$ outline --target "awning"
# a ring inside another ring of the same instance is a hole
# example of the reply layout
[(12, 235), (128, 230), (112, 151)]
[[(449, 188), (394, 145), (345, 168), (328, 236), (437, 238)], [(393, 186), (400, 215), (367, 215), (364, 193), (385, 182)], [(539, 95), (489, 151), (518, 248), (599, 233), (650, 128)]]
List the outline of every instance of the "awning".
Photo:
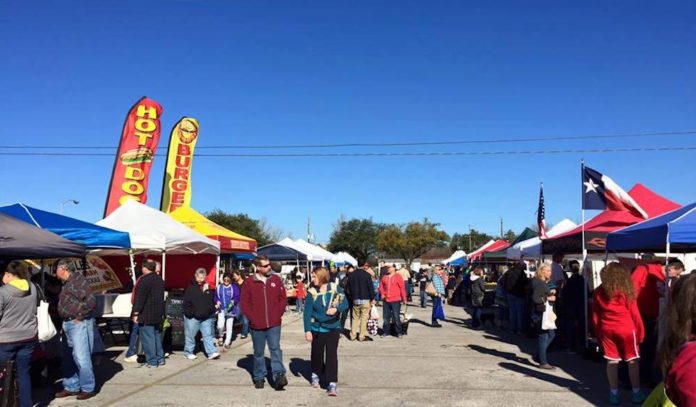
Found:
[(170, 213), (168, 215), (199, 233), (220, 242), (220, 248), (222, 252), (252, 252), (256, 251), (256, 242), (255, 240), (225, 228), (210, 220), (200, 213), (189, 207), (183, 206)]
[(53, 233), (39, 228), (7, 215), (0, 213), (0, 258), (7, 260), (20, 259), (33, 259), (67, 257), (81, 257), (85, 255), (85, 246), (63, 238)]

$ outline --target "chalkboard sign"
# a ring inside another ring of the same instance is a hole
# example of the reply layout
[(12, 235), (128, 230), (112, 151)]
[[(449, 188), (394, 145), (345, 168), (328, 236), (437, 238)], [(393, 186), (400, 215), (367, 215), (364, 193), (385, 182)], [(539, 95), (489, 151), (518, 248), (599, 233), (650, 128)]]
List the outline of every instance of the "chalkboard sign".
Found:
[(19, 406), (16, 389), (17, 391), (14, 373), (14, 361), (9, 361), (0, 363), (0, 405), (4, 407), (12, 407)]
[(166, 315), (171, 327), (171, 334), (172, 348), (175, 350), (183, 350), (185, 341), (184, 327), (183, 298), (180, 296), (176, 296), (170, 295), (166, 302)]

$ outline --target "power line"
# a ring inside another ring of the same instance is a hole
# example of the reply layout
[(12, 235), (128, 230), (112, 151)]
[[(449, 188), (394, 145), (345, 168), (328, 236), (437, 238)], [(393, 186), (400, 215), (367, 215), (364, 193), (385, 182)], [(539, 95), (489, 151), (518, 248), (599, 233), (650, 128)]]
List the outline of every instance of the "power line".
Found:
[[(621, 134), (566, 136), (558, 136), (523, 138), (482, 139), (468, 140), (415, 142), (373, 143), (350, 143), (328, 144), (282, 145), (227, 145), (197, 146), (197, 149), (287, 149), (312, 148), (333, 148), (356, 147), (382, 147), (415, 146), (454, 145), (490, 144), (513, 143), (540, 142), (562, 141), (595, 140), (625, 138), (640, 138), (662, 136), (673, 136), (696, 135), (696, 130), (689, 131), (661, 132)], [(94, 146), (20, 145), (0, 145), (1, 149), (116, 149), (118, 146)]]
[[(492, 151), (466, 151), (444, 152), (379, 152), (375, 153), (365, 152), (335, 153), (292, 153), (270, 154), (236, 154), (232, 153), (218, 154), (195, 154), (196, 157), (239, 158), (312, 158), (335, 157), (428, 157), (451, 156), (492, 156), (515, 155), (537, 155), (570, 154), (578, 153), (591, 154), (648, 152), (671, 152), (694, 151), (696, 147), (637, 147), (635, 148), (602, 148), (580, 149), (534, 150)], [(51, 156), (74, 157), (114, 157), (114, 153), (90, 153), (68, 152), (0, 152), (0, 156)], [(155, 157), (164, 157), (164, 154), (156, 154)]]

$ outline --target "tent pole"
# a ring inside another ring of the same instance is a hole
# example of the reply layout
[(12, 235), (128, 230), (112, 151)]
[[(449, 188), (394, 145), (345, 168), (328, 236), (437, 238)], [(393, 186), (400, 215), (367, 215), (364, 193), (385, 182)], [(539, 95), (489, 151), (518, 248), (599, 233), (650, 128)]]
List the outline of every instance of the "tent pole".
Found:
[(129, 256), (131, 268), (131, 277), (134, 284), (135, 287), (136, 279), (136, 275), (135, 262), (132, 250), (129, 250)]
[(163, 281), (167, 281), (165, 280), (166, 270), (166, 248), (162, 253), (162, 277)]
[(41, 285), (42, 291), (46, 292), (45, 291), (45, 278), (44, 259), (41, 259)]
[(582, 262), (583, 274), (585, 285), (583, 292), (584, 301), (583, 305), (584, 313), (584, 338), (585, 348), (587, 349), (589, 345), (589, 336), (588, 305), (587, 287), (589, 286), (587, 276), (587, 252), (585, 238), (585, 216), (584, 193), (582, 186), (583, 185), (585, 169), (584, 160), (581, 160), (581, 195), (582, 211), (581, 229), (582, 251)]

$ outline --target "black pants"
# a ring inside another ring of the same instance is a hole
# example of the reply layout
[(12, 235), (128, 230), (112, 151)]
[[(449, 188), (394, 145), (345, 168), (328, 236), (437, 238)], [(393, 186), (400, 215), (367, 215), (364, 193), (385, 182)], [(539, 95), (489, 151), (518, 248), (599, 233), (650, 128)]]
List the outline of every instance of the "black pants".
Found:
[(338, 358), (337, 351), (340, 334), (340, 329), (336, 329), (326, 333), (318, 332), (312, 332), (313, 338), (311, 345), (311, 368), (312, 372), (318, 375), (325, 374), (326, 381), (332, 383), (337, 383), (338, 367)]

